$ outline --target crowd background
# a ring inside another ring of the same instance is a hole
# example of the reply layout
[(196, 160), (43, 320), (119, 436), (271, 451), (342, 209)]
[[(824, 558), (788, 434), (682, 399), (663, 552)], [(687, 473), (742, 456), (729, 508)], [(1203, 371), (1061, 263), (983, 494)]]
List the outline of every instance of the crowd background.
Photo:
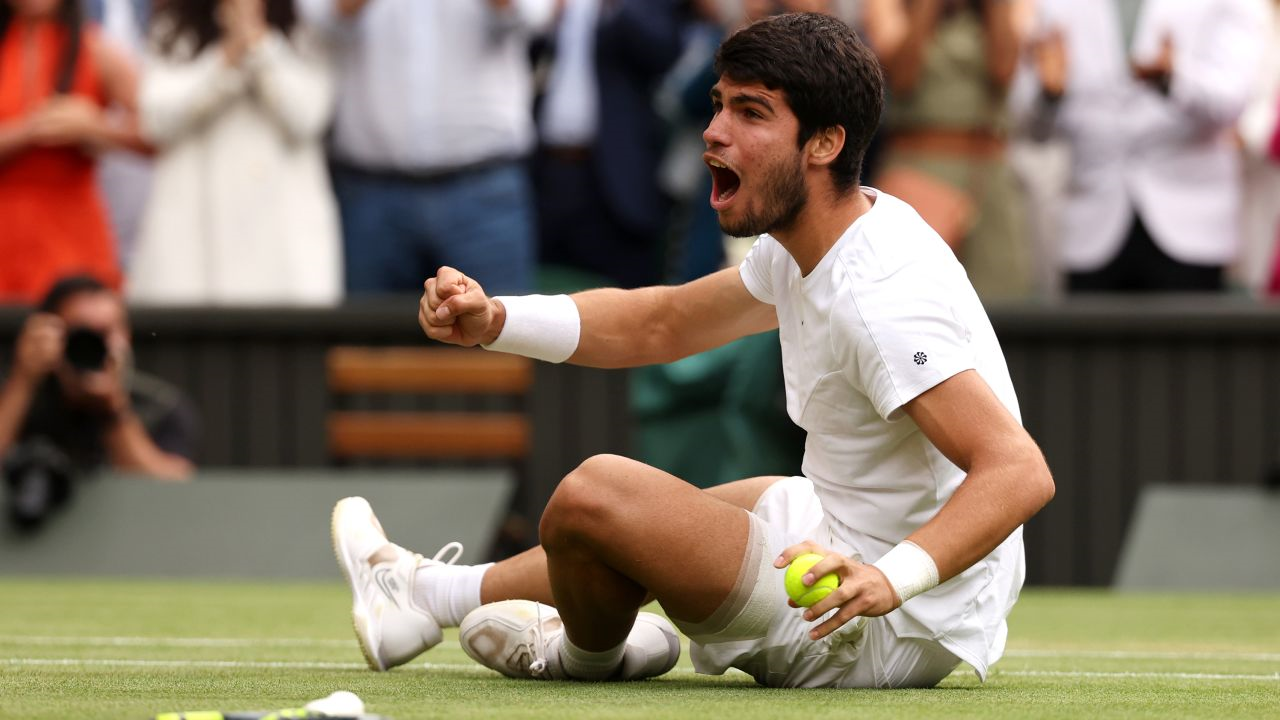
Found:
[[(1276, 3), (1263, 0), (1098, 0), (1082, 3), (1030, 0), (2, 0), (0, 24), (0, 300), (34, 304), (58, 277), (87, 271), (142, 305), (326, 305), (360, 294), (415, 291), (437, 264), (459, 264), (497, 292), (522, 292), (568, 284), (638, 285), (689, 280), (734, 261), (736, 244), (720, 235), (706, 201), (710, 178), (699, 160), (700, 133), (710, 113), (711, 60), (719, 37), (758, 16), (781, 11), (830, 11), (854, 25), (882, 58), (890, 88), (888, 110), (863, 182), (910, 200), (955, 249), (985, 301), (1000, 302), (1052, 297), (1062, 290), (1235, 290), (1261, 297), (1277, 292), (1277, 217), (1280, 212), (1280, 29)], [(1131, 262), (1157, 275), (1155, 284), (1121, 271)]]
[[(1280, 293), (1280, 2), (1263, 0), (295, 0), (0, 0), (0, 303), (33, 306), (59, 278), (84, 273), (121, 292), (132, 306), (330, 306), (352, 297), (415, 292), (439, 264), (456, 265), (497, 294), (683, 282), (736, 262), (751, 241), (723, 237), (707, 202), (711, 180), (700, 158), (718, 39), (756, 17), (786, 11), (830, 12), (853, 24), (882, 59), (889, 86), (887, 110), (862, 181), (910, 201), (957, 253), (988, 304), (1046, 301), (1068, 292), (1195, 291), (1269, 297)], [(675, 473), (712, 481), (744, 472), (781, 472), (767, 458), (793, 459), (801, 439), (776, 432), (782, 388), (775, 340), (767, 336), (634, 376), (634, 406), (642, 422), (642, 455)], [(706, 433), (691, 432), (701, 406), (738, 467), (697, 468), (687, 463), (711, 462)]]

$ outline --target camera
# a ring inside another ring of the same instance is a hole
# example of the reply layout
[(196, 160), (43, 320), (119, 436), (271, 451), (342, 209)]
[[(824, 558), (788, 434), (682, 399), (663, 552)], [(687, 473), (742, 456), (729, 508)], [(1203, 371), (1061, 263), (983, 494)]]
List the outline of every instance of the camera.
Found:
[(43, 437), (35, 437), (13, 448), (4, 459), (3, 472), (7, 509), (11, 527), (22, 533), (32, 533), (39, 529), (51, 515), (69, 502), (74, 491), (74, 473), (72, 461), (53, 442)]
[(69, 330), (66, 337), (65, 346), (65, 358), (68, 364), (74, 369), (81, 372), (101, 370), (105, 367), (107, 356), (107, 347), (104, 335), (92, 329), (81, 327), (77, 327)]

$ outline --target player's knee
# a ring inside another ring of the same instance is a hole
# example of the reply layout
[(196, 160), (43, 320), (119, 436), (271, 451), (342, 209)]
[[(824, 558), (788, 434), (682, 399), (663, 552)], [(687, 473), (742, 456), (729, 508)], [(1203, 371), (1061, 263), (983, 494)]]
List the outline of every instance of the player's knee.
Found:
[(540, 539), (545, 546), (569, 540), (580, 541), (599, 532), (607, 532), (610, 514), (616, 507), (614, 491), (618, 456), (598, 455), (586, 460), (562, 480), (553, 494), (543, 514), (539, 529)]

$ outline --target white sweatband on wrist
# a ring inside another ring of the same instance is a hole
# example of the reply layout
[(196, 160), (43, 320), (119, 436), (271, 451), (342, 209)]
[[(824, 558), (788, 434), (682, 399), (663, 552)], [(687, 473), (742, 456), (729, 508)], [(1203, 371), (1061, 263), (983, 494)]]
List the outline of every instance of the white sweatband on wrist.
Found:
[(500, 296), (494, 298), (502, 303), (506, 312), (505, 323), (497, 338), (491, 343), (483, 346), (486, 350), (510, 353), (555, 363), (565, 362), (576, 350), (580, 339), (581, 319), (576, 303), (567, 295), (550, 295)]
[(929, 554), (913, 542), (903, 540), (873, 564), (877, 568), (884, 574), (899, 597), (902, 603), (915, 596), (939, 585), (939, 578), (936, 564)]

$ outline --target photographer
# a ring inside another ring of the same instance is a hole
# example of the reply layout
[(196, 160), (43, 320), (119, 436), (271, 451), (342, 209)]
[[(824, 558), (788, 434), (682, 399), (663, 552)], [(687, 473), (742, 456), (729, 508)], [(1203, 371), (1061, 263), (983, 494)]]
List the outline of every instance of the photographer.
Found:
[(37, 528), (50, 513), (69, 499), (76, 481), (104, 465), (165, 480), (183, 480), (191, 475), (194, 416), (177, 389), (133, 369), (130, 337), (125, 308), (120, 297), (92, 277), (78, 276), (59, 280), (24, 325), (17, 339), (11, 372), (0, 387), (0, 446), (10, 519), (21, 529)]

